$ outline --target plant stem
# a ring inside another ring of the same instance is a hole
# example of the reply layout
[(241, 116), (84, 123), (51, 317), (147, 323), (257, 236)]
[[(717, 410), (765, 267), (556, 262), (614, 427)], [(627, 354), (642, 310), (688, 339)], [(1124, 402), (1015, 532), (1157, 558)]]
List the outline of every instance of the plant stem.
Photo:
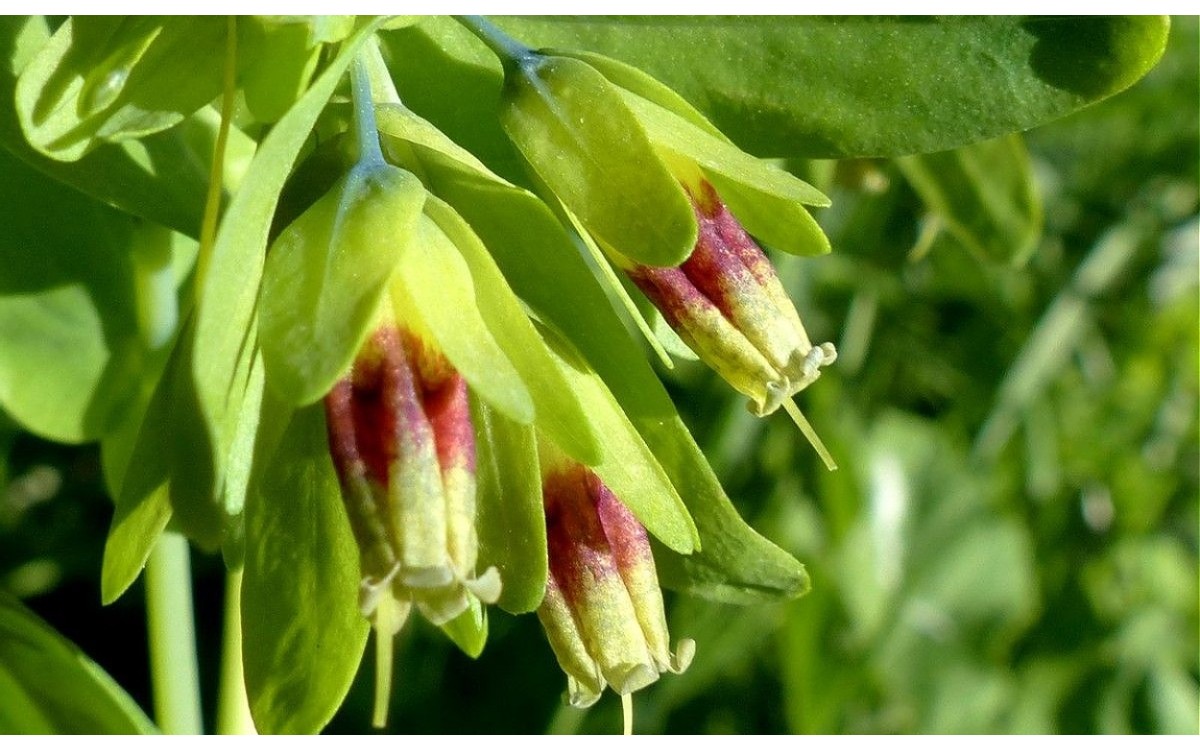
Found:
[(230, 16), (227, 21), (226, 54), (224, 64), (221, 119), (213, 152), (208, 192), (200, 230), (199, 247), (196, 263), (194, 290), (198, 301), (203, 292), (204, 282), (217, 233), (224, 180), (224, 168), (227, 143), (237, 93), (237, 38), (236, 17)]
[(156, 721), (165, 734), (199, 734), (203, 733), (200, 693), (195, 645), (192, 593), (188, 543), (183, 536), (172, 532), (164, 532), (151, 554), (146, 566), (146, 596), (154, 709)]
[(217, 723), (217, 734), (256, 734), (256, 729), (250, 712), (244, 678), (241, 621), (241, 595), (242, 569), (228, 571), (226, 578), (223, 637), (223, 648), (218, 696)]
[(355, 129), (358, 142), (358, 161), (354, 168), (369, 171), (385, 164), (381, 148), (374, 109), (374, 103), (371, 85), (364, 59), (364, 53), (360, 52), (352, 65), (351, 78)]
[(492, 50), (501, 61), (505, 68), (522, 65), (536, 58), (537, 54), (531, 49), (506, 34), (489, 21), (486, 17), (477, 15), (452, 16), (456, 21), (472, 32)]

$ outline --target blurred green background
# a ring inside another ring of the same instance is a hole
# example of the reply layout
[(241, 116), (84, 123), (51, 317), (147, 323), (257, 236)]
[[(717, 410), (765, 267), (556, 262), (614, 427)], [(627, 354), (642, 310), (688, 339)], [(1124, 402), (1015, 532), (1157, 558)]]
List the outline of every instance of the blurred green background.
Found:
[[(818, 214), (835, 250), (821, 259), (776, 259), (814, 340), (835, 340), (841, 358), (801, 400), (843, 468), (828, 474), (785, 416), (756, 421), (730, 389), (700, 365), (686, 363), (663, 375), (685, 419), (748, 520), (809, 565), (814, 591), (794, 602), (743, 608), (670, 597), (671, 636), (695, 638), (698, 656), (686, 675), (670, 676), (634, 697), (638, 732), (1138, 732), (1197, 733), (1200, 710), (1200, 619), (1198, 615), (1200, 280), (1199, 26), (1195, 18), (1175, 19), (1169, 50), (1159, 66), (1133, 88), (1096, 107), (1017, 138), (916, 160), (789, 164), (831, 194), (835, 206)], [(0, 413), (0, 583), (82, 648), (149, 710), (150, 696), (141, 585), (109, 608), (100, 607), (98, 578), (110, 512), (95, 448), (62, 446), (36, 439)], [(418, 617), (399, 638), (391, 726), (399, 732), (619, 732), (619, 702), (610, 695), (586, 713), (560, 705), (564, 681), (534, 619), (493, 612), (489, 648), (473, 663)], [(196, 554), (196, 608), (207, 727), (212, 728), (220, 645), (223, 569), (219, 558)], [(369, 659), (329, 732), (364, 732), (370, 724)], [(1020, 269), (987, 258), (1028, 251), (1031, 259)]]

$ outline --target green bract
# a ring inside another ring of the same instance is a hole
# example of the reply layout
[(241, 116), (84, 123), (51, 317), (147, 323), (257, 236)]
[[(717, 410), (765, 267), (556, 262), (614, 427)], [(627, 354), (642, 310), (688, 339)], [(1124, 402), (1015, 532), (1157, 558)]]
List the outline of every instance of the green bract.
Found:
[[(803, 205), (827, 206), (830, 202), (822, 193), (788, 172), (743, 152), (678, 95), (642, 72), (600, 55), (551, 50), (527, 53), (507, 63), (501, 122), (538, 177), (606, 250), (647, 266), (675, 266), (688, 257), (696, 240), (695, 233), (663, 234), (673, 225), (696, 227), (683, 189), (696, 193), (701, 178), (710, 181), (748, 230), (768, 245), (794, 254), (813, 255), (829, 252), (829, 241)], [(631, 168), (638, 174), (636, 179), (621, 178)]]
[(281, 233), (271, 248), (263, 272), (261, 312), (262, 350), (270, 384), (289, 400), (301, 406), (320, 399), (349, 364), (365, 338), (387, 282), (414, 240), (427, 194), (412, 173), (387, 165), (353, 169), (338, 185)]
[(506, 70), (505, 102), (499, 117), (507, 133), (543, 182), (573, 211), (599, 240), (648, 265), (673, 265), (683, 260), (695, 244), (696, 224), (682, 190), (659, 159), (638, 120), (623, 103), (618, 90), (591, 66), (569, 58), (537, 55), (523, 59)]

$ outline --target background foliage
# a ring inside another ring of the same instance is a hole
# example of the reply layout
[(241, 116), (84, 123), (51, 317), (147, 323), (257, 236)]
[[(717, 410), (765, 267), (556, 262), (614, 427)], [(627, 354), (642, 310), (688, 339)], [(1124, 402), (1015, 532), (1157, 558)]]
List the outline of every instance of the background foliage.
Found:
[[(693, 668), (637, 695), (638, 731), (839, 732), (1197, 732), (1200, 675), (1197, 550), (1200, 449), (1197, 438), (1200, 251), (1197, 20), (1176, 19), (1166, 56), (1148, 76), (1122, 95), (1030, 132), (936, 154), (895, 159), (789, 160), (787, 166), (831, 195), (833, 207), (815, 212), (835, 251), (819, 259), (775, 258), (815, 340), (835, 340), (842, 357), (805, 396), (805, 407), (843, 466), (828, 474), (785, 419), (755, 420), (725, 385), (698, 363), (661, 373), (681, 413), (746, 519), (809, 566), (813, 591), (795, 602), (737, 607), (675, 596), (669, 601), (672, 633), (699, 643)], [(100, 607), (100, 563), (111, 510), (95, 445), (70, 447), (33, 436), (0, 411), (0, 585), (77, 645), (148, 710), (150, 703), (140, 583), (109, 607)], [(614, 731), (619, 725), (617, 701), (608, 697), (586, 714), (558, 706), (564, 682), (534, 618), (495, 613), (485, 654), (472, 663), (424, 621), (411, 623), (399, 642), (391, 726), (407, 732)], [(74, 310), (68, 295), (156, 278), (148, 269), (187, 268), (190, 253), (91, 201), (53, 209), (74, 214), (75, 223), (50, 223), (65, 254), (53, 283), (63, 282), (62, 311)], [(133, 307), (105, 320), (63, 320), (84, 347), (106, 342), (104, 384), (116, 388), (159, 350)], [(201, 672), (211, 715), (220, 645), (223, 566), (219, 556), (194, 555)], [(102, 232), (148, 249), (116, 264), (78, 265), (65, 250), (85, 246)], [(369, 723), (369, 663), (328, 731), (359, 731)], [(58, 440), (83, 440), (120, 419), (125, 404), (54, 428)], [(0, 197), (11, 206), (33, 173), (5, 154)], [(2, 600), (0, 629), (19, 629), (29, 615)], [(773, 123), (753, 124), (751, 143), (768, 154)], [(486, 158), (489, 133), (459, 140)], [(825, 123), (792, 122), (797, 132), (820, 132)], [(0, 651), (0, 686), (14, 660)], [(454, 136), (454, 123), (425, 114)]]

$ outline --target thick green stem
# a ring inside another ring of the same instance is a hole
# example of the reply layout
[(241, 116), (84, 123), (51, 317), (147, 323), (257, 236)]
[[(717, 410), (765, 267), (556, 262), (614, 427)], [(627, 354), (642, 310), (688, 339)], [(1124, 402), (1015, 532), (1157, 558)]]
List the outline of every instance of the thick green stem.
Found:
[(224, 613), (223, 642), (217, 718), (217, 733), (222, 734), (257, 734), (250, 711), (244, 678), (241, 621), (241, 592), (242, 574), (240, 570), (227, 572)]
[(146, 596), (154, 709), (156, 721), (165, 734), (199, 734), (203, 732), (197, 661), (195, 646), (193, 604), (188, 543), (182, 535), (166, 531), (160, 538), (149, 558), (146, 569)]
[(506, 69), (527, 63), (536, 58), (537, 54), (533, 50), (517, 41), (503, 32), (483, 16), (471, 15), (454, 16), (454, 19), (474, 34), (496, 54)]
[(358, 140), (359, 156), (356, 169), (372, 170), (385, 164), (380, 144), (375, 114), (371, 85), (363, 53), (361, 53), (352, 66), (351, 77), (355, 129)]

